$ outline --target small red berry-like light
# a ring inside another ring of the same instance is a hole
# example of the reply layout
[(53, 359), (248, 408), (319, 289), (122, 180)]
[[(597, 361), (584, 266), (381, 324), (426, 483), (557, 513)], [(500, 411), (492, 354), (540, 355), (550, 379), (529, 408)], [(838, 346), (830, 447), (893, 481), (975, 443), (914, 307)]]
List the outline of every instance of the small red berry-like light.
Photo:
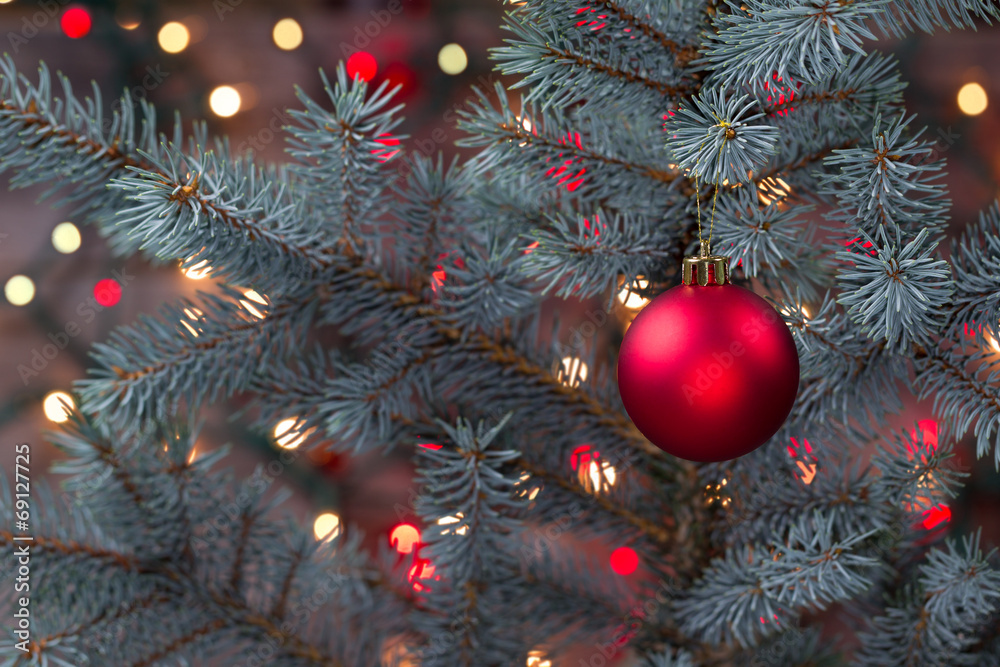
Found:
[(75, 39), (82, 38), (90, 32), (92, 21), (89, 13), (84, 9), (80, 7), (70, 7), (63, 14), (60, 21), (61, 28), (68, 37)]
[(613, 551), (610, 557), (610, 566), (615, 573), (624, 576), (631, 574), (638, 568), (639, 560), (638, 556), (634, 550), (628, 547), (620, 547)]
[(399, 524), (390, 532), (390, 545), (401, 553), (410, 553), (419, 542), (421, 537), (420, 531), (414, 526), (410, 524)]
[(349, 77), (354, 78), (359, 78), (364, 81), (371, 81), (377, 73), (377, 62), (371, 54), (363, 51), (358, 51), (349, 57), (346, 64), (346, 70)]
[(96, 284), (93, 291), (94, 297), (98, 304), (105, 307), (110, 307), (115, 305), (120, 302), (122, 292), (121, 287), (114, 279), (103, 279)]

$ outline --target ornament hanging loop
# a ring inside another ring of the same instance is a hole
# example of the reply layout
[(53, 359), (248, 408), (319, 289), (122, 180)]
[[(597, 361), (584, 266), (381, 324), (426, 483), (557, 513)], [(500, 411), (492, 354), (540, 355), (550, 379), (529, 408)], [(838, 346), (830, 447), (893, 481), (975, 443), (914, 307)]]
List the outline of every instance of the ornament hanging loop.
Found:
[(708, 244), (703, 242), (699, 255), (684, 258), (682, 266), (682, 284), (690, 286), (696, 283), (701, 286), (716, 285), (725, 285), (730, 283), (729, 258), (725, 256), (711, 255)]

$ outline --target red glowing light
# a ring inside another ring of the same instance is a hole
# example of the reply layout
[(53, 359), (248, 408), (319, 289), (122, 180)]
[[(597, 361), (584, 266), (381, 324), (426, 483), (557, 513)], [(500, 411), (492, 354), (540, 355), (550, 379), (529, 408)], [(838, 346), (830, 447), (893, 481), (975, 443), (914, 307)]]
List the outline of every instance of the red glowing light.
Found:
[(394, 62), (389, 64), (384, 73), (385, 79), (389, 84), (389, 89), (400, 88), (398, 95), (404, 96), (414, 91), (417, 85), (417, 74), (405, 64), (400, 62)]
[(438, 450), (442, 448), (442, 445), (438, 444), (430, 443), (418, 443), (419, 446), (432, 450)]
[(64, 12), (60, 21), (61, 28), (66, 36), (75, 39), (82, 38), (90, 32), (92, 23), (90, 15), (85, 9), (78, 7), (71, 7)]
[(581, 465), (587, 467), (592, 460), (599, 459), (600, 454), (597, 450), (593, 450), (590, 444), (583, 444), (578, 446), (572, 451), (570, 459), (571, 466), (574, 471), (579, 469)]
[(631, 574), (638, 568), (639, 560), (638, 556), (634, 550), (628, 547), (620, 547), (612, 552), (610, 559), (610, 566), (615, 573), (624, 576)]
[(523, 254), (529, 254), (531, 253), (533, 249), (537, 248), (540, 242), (536, 241), (532, 243), (523, 251)]
[(103, 279), (96, 284), (93, 291), (94, 297), (98, 304), (105, 307), (110, 307), (115, 305), (120, 302), (122, 292), (121, 287), (114, 279)]
[[(865, 241), (862, 245), (863, 249), (864, 248), (870, 249), (867, 254), (873, 257), (878, 255), (877, 251), (874, 247), (871, 241)], [(856, 237), (846, 241), (844, 245), (851, 249), (851, 252), (854, 252), (853, 247), (855, 243), (860, 241), (860, 237)]]
[(359, 78), (364, 81), (371, 81), (377, 73), (377, 62), (371, 54), (363, 51), (358, 51), (349, 57), (346, 64), (347, 75), (353, 79)]
[(945, 504), (939, 504), (929, 509), (924, 512), (924, 519), (920, 525), (927, 530), (931, 530), (943, 523), (951, 522), (951, 511), (949, 506)]
[(410, 524), (399, 524), (394, 528), (390, 534), (390, 546), (394, 548), (401, 553), (411, 553), (415, 547), (420, 541), (421, 535), (419, 530), (414, 526)]
[(374, 139), (375, 142), (388, 148), (380, 148), (370, 151), (380, 162), (386, 162), (400, 152), (400, 149), (391, 149), (387, 147), (400, 146), (401, 142), (400, 139), (393, 137), (387, 133), (383, 133)]
[(922, 442), (923, 446), (922, 459), (924, 452), (933, 453), (936, 451), (938, 444), (938, 423), (932, 419), (926, 419), (917, 422), (917, 429), (911, 430), (910, 434), (912, 443), (908, 447), (911, 453), (916, 454), (919, 450), (919, 443)]
[(440, 575), (435, 575), (435, 566), (427, 559), (417, 559), (408, 572), (408, 579), (411, 583), (414, 591), (419, 592), (429, 589), (426, 585), (417, 580), (440, 580)]

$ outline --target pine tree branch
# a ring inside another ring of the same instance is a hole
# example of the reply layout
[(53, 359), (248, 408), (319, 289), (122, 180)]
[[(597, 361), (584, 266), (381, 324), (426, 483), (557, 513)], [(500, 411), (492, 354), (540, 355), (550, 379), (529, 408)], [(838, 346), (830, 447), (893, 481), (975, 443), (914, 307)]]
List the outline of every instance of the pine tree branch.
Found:
[[(69, 541), (41, 536), (35, 536), (32, 542), (32, 551), (49, 552), (62, 556), (84, 556), (92, 559), (111, 562), (128, 572), (145, 572), (144, 565), (138, 558), (131, 554), (95, 547), (71, 540)], [(0, 529), (0, 545), (7, 546), (13, 546), (21, 542), (15, 541), (13, 532)]]
[(215, 619), (195, 629), (191, 630), (183, 636), (175, 638), (166, 645), (139, 661), (132, 663), (131, 667), (151, 667), (163, 659), (183, 649), (189, 645), (206, 637), (228, 625), (224, 619)]
[(623, 159), (612, 156), (575, 144), (558, 143), (546, 136), (526, 131), (523, 126), (516, 124), (511, 126), (505, 123), (497, 126), (508, 138), (502, 141), (513, 141), (520, 145), (525, 143), (553, 151), (566, 152), (576, 155), (581, 159), (594, 161), (604, 165), (619, 168), (630, 173), (635, 173), (658, 182), (669, 184), (681, 177), (679, 172), (670, 172), (648, 165), (638, 165)]
[(285, 608), (294, 578), (298, 571), (304, 557), (304, 552), (300, 549), (296, 549), (292, 555), (292, 561), (286, 574), (283, 579), (279, 594), (271, 612), (272, 616), (280, 620), (284, 618), (285, 612)]
[(32, 100), (26, 109), (22, 109), (5, 100), (0, 100), (0, 112), (6, 112), (12, 115), (17, 114), (17, 121), (23, 124), (26, 129), (34, 127), (41, 128), (37, 135), (36, 145), (46, 139), (58, 139), (67, 144), (81, 147), (86, 154), (95, 158), (106, 158), (109, 162), (108, 168), (126, 169), (130, 167), (150, 168), (149, 164), (123, 152), (115, 145), (107, 146), (60, 126), (53, 126), (50, 119), (38, 114), (37, 104)]
[(667, 37), (664, 33), (636, 15), (629, 12), (616, 0), (586, 0), (587, 3), (602, 7), (607, 11), (615, 14), (619, 20), (651, 39), (675, 56), (675, 66), (679, 69), (685, 69), (698, 54), (698, 48), (693, 45), (681, 45)]
[(691, 94), (695, 90), (693, 86), (674, 86), (647, 76), (627, 71), (608, 65), (590, 57), (564, 49), (560, 49), (550, 44), (546, 44), (543, 53), (551, 58), (553, 62), (568, 62), (576, 65), (631, 84), (639, 84), (666, 97), (682, 97)]

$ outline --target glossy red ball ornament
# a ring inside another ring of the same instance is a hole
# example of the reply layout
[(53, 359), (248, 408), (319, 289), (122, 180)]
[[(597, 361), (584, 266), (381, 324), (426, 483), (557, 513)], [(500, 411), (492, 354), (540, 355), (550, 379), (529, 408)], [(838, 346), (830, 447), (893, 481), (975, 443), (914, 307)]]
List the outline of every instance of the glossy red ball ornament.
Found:
[(799, 362), (794, 340), (782, 318), (769, 303), (751, 291), (729, 283), (728, 258), (705, 255), (684, 260), (684, 283), (656, 297), (637, 316), (624, 336), (618, 359), (618, 386), (626, 411), (640, 431), (656, 446), (677, 457), (701, 463), (734, 459), (760, 447), (781, 427), (791, 410), (799, 385)]

